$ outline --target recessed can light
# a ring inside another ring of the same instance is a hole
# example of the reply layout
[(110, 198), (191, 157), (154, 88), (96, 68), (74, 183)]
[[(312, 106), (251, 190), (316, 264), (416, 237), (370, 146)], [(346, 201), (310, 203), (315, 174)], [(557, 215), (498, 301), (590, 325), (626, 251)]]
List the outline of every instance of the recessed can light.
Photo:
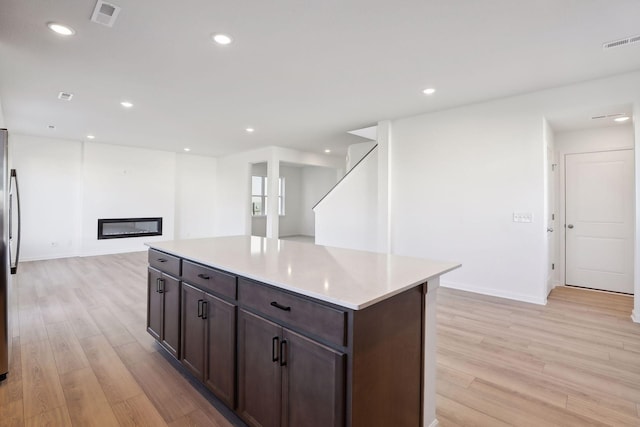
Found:
[(426, 95), (430, 95), (434, 94), (436, 90), (433, 88), (426, 88), (428, 89), (424, 89), (423, 92)]
[(65, 36), (70, 36), (75, 34), (75, 30), (70, 27), (60, 24), (54, 22), (50, 22), (46, 24), (48, 28), (58, 34)]
[(212, 37), (213, 41), (221, 45), (227, 45), (231, 43), (233, 39), (229, 36), (225, 34), (213, 34)]
[(252, 133), (256, 130), (253, 128), (249, 127), (245, 129), (247, 133)]
[(187, 152), (188, 152), (192, 150), (189, 148), (184, 148), (184, 151)]
[(619, 122), (624, 122), (630, 119), (630, 117), (628, 116), (621, 116), (623, 117), (618, 117), (614, 119), (614, 121)]
[(331, 153), (331, 150), (329, 149), (325, 149), (324, 152), (328, 154), (329, 153)]
[(90, 134), (86, 136), (88, 138), (86, 139), (91, 139), (91, 140), (95, 139), (95, 136)]
[(120, 103), (123, 107), (128, 108), (134, 107), (133, 106), (133, 104), (131, 102), (127, 101), (124, 101)]

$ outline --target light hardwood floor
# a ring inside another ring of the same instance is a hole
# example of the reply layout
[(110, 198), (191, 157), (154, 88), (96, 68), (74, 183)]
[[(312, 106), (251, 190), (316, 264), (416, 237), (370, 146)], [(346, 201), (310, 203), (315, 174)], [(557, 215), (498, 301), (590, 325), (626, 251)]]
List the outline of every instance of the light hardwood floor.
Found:
[[(218, 427), (240, 425), (237, 419), (227, 420), (228, 411), (173, 364), (145, 330), (146, 306), (146, 253), (127, 254), (22, 263), (14, 294), (17, 310), (13, 325), (13, 351), (11, 374), (0, 386), (0, 426), (48, 425), (53, 426), (207, 426)], [(439, 290), (437, 411), (441, 426), (586, 426), (591, 425), (640, 426), (640, 327), (629, 319), (633, 303), (630, 297), (559, 287), (553, 291), (546, 307), (444, 289)]]

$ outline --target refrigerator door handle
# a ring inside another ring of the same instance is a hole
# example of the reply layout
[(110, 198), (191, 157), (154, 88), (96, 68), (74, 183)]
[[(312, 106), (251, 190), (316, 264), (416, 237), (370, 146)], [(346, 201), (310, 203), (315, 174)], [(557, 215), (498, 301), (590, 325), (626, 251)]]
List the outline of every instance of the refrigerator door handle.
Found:
[(11, 169), (10, 174), (10, 201), (9, 209), (10, 227), (9, 232), (11, 240), (13, 230), (12, 227), (12, 219), (13, 215), (12, 208), (13, 204), (11, 203), (13, 194), (13, 188), (15, 188), (15, 198), (17, 214), (17, 238), (16, 245), (15, 262), (12, 258), (10, 268), (12, 274), (16, 274), (19, 261), (21, 237), (21, 222), (20, 199), (17, 173), (15, 169)]

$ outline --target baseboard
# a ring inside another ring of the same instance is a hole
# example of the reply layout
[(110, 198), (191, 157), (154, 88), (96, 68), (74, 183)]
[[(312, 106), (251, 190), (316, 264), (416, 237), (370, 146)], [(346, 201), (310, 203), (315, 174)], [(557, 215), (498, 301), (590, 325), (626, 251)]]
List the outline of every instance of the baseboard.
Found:
[(436, 419), (434, 419), (428, 427), (437, 427), (439, 425), (439, 421)]
[(640, 323), (640, 316), (638, 312), (634, 309), (632, 312), (631, 319), (636, 323)]
[(148, 249), (134, 249), (130, 248), (128, 249), (123, 249), (103, 251), (93, 251), (81, 254), (77, 253), (70, 253), (41, 256), (21, 257), (20, 262), (40, 261), (58, 259), (67, 258), (82, 257), (86, 257), (108, 255), (127, 253), (142, 252), (146, 252)]
[(522, 294), (510, 292), (498, 289), (486, 288), (455, 282), (441, 280), (440, 284), (442, 287), (460, 290), (474, 293), (508, 299), (540, 305), (546, 305), (547, 302), (546, 297), (540, 298)]

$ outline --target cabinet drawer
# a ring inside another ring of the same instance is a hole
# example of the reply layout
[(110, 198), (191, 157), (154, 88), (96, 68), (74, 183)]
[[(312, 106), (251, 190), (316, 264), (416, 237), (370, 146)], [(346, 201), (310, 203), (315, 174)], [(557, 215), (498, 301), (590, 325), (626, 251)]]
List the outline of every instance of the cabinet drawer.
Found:
[(234, 299), (236, 299), (236, 276), (191, 262), (185, 260), (183, 263), (183, 272), (182, 276), (184, 281), (197, 286), (204, 290)]
[(176, 277), (179, 277), (181, 272), (180, 265), (181, 267), (181, 258), (167, 254), (153, 249), (149, 249), (148, 256), (148, 261), (151, 266), (161, 271)]
[(346, 312), (326, 306), (320, 303), (301, 297), (296, 296), (267, 286), (240, 278), (238, 282), (238, 297), (239, 303), (279, 320), (299, 329), (339, 345), (347, 345), (346, 320)]

